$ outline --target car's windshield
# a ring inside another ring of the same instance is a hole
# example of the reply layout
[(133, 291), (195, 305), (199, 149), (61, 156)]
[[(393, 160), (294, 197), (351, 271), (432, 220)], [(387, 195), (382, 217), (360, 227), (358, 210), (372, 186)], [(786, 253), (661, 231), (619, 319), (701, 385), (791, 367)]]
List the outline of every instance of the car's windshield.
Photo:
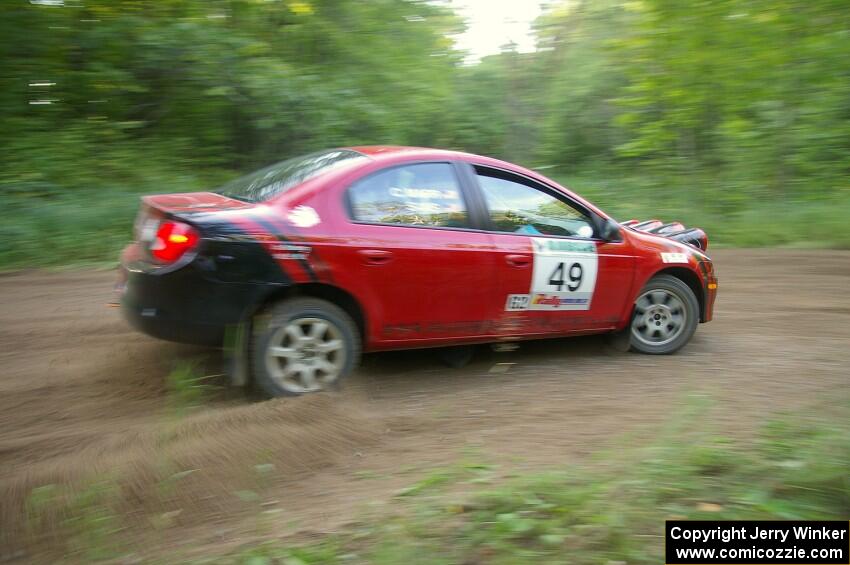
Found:
[(297, 157), (275, 164), (227, 183), (214, 192), (234, 198), (253, 202), (266, 200), (321, 174), (325, 173), (344, 164), (349, 164), (356, 160), (362, 160), (369, 159), (362, 154), (352, 150), (336, 149)]

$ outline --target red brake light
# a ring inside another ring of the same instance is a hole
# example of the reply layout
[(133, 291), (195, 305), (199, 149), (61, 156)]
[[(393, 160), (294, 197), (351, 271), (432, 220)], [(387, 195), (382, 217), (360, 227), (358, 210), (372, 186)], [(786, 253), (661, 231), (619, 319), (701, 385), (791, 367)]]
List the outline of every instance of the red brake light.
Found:
[(171, 221), (163, 221), (159, 225), (150, 247), (151, 256), (163, 263), (172, 263), (178, 260), (188, 251), (192, 249), (197, 245), (199, 238), (198, 231), (188, 224)]

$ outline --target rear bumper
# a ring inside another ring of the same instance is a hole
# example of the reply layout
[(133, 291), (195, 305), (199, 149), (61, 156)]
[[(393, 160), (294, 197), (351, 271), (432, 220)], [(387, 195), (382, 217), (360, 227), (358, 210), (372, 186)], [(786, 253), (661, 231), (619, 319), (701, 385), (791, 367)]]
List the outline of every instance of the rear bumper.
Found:
[(166, 315), (154, 308), (145, 308), (122, 301), (122, 312), (126, 320), (136, 329), (148, 335), (163, 340), (202, 345), (220, 346), (223, 342), (226, 325), (210, 324), (192, 322), (181, 318)]
[(214, 273), (205, 272), (194, 262), (170, 272), (138, 268), (131, 262), (122, 264), (116, 291), (123, 315), (133, 327), (151, 336), (165, 340), (204, 345), (222, 345), (227, 326), (236, 325), (252, 313), (267, 291), (269, 286), (255, 283), (229, 282), (216, 279)]

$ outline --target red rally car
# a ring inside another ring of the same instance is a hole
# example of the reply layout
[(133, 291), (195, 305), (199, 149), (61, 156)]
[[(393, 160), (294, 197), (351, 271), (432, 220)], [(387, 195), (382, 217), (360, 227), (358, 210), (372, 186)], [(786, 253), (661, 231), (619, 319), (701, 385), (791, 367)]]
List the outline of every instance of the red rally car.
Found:
[(689, 341), (698, 323), (711, 320), (717, 285), (711, 260), (704, 253), (708, 241), (703, 231), (654, 220), (619, 224), (589, 202), (531, 170), (491, 158), (435, 149), (379, 146), (336, 149), (287, 160), (230, 183), (214, 192), (144, 196), (135, 227), (136, 241), (123, 250), (118, 291), (123, 312), (131, 324), (149, 335), (175, 341), (221, 345), (228, 333), (237, 361), (233, 376), (238, 385), (250, 381), (270, 395), (299, 394), (327, 388), (352, 371), (362, 351), (444, 346), (609, 332), (628, 333), (632, 350), (652, 354), (671, 354)]

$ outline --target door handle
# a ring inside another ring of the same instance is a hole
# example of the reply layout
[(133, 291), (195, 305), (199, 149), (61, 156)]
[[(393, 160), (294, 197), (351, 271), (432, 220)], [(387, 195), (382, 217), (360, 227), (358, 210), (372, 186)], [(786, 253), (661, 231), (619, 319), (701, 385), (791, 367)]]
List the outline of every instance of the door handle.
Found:
[(381, 265), (386, 264), (392, 260), (393, 253), (385, 250), (369, 249), (365, 249), (357, 251), (366, 265)]
[(513, 267), (522, 268), (528, 267), (531, 263), (531, 257), (527, 255), (517, 254), (508, 254), (505, 258), (507, 263)]

